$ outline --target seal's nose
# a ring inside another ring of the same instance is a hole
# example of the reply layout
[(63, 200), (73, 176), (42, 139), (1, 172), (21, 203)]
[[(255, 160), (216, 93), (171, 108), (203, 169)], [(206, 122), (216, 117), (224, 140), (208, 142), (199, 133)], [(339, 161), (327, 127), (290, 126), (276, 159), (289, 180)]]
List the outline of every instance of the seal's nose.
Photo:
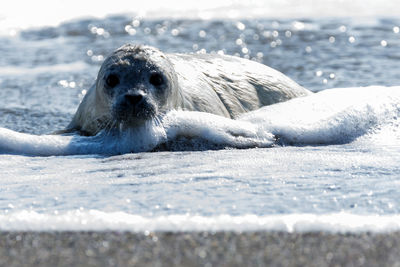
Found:
[(125, 94), (125, 97), (126, 101), (134, 106), (135, 106), (141, 102), (143, 98), (143, 94), (139, 93), (129, 93)]

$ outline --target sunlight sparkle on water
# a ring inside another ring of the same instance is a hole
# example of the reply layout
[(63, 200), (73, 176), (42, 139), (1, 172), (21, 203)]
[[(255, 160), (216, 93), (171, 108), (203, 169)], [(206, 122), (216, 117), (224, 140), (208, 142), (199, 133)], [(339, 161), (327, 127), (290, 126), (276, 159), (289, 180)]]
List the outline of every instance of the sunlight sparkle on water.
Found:
[[(139, 17), (135, 14), (76, 20), (50, 28), (15, 31), (17, 38), (11, 38), (6, 31), (0, 76), (2, 109), (0, 118), (2, 127), (42, 136), (68, 125), (79, 103), (96, 78), (99, 66), (105, 56), (124, 43), (131, 42), (152, 45), (167, 53), (202, 53), (236, 55), (261, 62), (282, 72), (305, 87), (315, 91), (338, 87), (360, 88), (358, 93), (344, 93), (335, 97), (320, 92), (314, 96), (323, 98), (303, 106), (305, 98), (268, 108), (255, 117), (271, 126), (263, 130), (272, 131), (290, 144), (301, 144), (296, 146), (278, 144), (271, 149), (256, 148), (247, 150), (231, 149), (212, 151), (191, 151), (139, 153), (102, 157), (92, 155), (50, 158), (2, 155), (0, 167), (10, 178), (2, 180), (0, 224), (13, 229), (85, 229), (170, 230), (199, 229), (274, 229), (278, 230), (315, 229), (399, 229), (398, 164), (396, 160), (399, 155), (398, 89), (389, 89), (390, 85), (400, 84), (397, 72), (399, 44), (399, 20), (395, 18), (367, 20), (310, 18), (301, 22), (293, 17), (270, 19), (266, 17), (223, 19), (215, 18), (211, 12), (208, 20)], [(366, 226), (370, 215), (379, 218)], [(383, 86), (374, 90), (368, 87), (371, 83)], [(23, 41), (34, 45), (21, 47)], [(104, 38), (107, 31), (113, 38)], [(99, 149), (104, 149), (104, 143), (99, 143)], [(86, 146), (76, 146), (81, 152)], [(373, 183), (374, 193), (369, 190)], [(19, 48), (22, 54), (14, 53)], [(390, 90), (387, 96), (381, 93)], [(216, 130), (207, 128), (207, 133)]]

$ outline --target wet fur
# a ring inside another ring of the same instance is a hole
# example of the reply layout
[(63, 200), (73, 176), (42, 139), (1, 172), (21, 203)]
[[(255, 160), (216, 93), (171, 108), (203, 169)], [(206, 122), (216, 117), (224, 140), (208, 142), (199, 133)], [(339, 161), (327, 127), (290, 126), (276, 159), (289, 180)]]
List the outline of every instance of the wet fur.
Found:
[[(71, 132), (76, 131), (86, 135), (94, 135), (103, 129), (117, 127), (118, 123), (113, 115), (113, 104), (118, 96), (105, 93), (103, 76), (110, 71), (115, 71), (115, 64), (127, 64), (124, 59), (134, 57), (144, 60), (146, 66), (141, 66), (137, 69), (156, 67), (166, 76), (167, 86), (161, 95), (157, 95), (154, 91), (148, 91), (149, 102), (154, 101), (157, 115), (172, 109), (207, 112), (234, 119), (241, 114), (268, 105), (289, 100), (293, 98), (307, 95), (311, 93), (283, 74), (260, 63), (232, 56), (203, 54), (165, 54), (153, 47), (128, 44), (118, 49), (105, 60), (99, 72), (96, 82), (88, 91), (66, 131)], [(132, 122), (131, 127), (137, 126)]]

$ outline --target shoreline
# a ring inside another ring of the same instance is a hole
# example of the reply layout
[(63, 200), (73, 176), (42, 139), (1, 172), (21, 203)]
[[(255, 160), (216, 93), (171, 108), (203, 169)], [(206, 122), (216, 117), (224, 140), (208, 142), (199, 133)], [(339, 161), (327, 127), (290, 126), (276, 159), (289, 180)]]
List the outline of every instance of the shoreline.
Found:
[(62, 231), (58, 232), (12, 231), (2, 231), (0, 235), (0, 266), (279, 266), (392, 266), (400, 263), (400, 232), (378, 233), (343, 233), (309, 232), (294, 233), (267, 231), (243, 232), (220, 231), (215, 233), (207, 232), (152, 232), (148, 233), (105, 231)]

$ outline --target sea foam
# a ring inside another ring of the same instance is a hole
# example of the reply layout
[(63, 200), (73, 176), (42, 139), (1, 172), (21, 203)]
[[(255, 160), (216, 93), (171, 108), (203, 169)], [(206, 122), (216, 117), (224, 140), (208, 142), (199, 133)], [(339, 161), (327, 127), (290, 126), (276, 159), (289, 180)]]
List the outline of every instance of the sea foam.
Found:
[[(135, 152), (151, 151), (161, 147), (168, 149), (190, 149), (201, 147), (202, 149), (228, 147), (236, 148), (269, 147), (275, 145), (320, 145), (350, 143), (361, 137), (372, 133), (390, 124), (396, 123), (400, 112), (400, 87), (392, 87), (373, 86), (369, 87), (329, 89), (310, 96), (299, 98), (265, 107), (243, 115), (236, 120), (230, 119), (207, 113), (184, 111), (171, 111), (158, 120), (149, 122), (145, 125), (134, 129), (116, 130), (102, 132), (93, 137), (52, 135), (43, 135), (39, 136), (16, 132), (0, 127), (0, 153), (44, 156), (55, 155), (96, 154), (120, 154)], [(398, 135), (397, 128), (392, 127), (393, 135)]]
[(311, 214), (297, 214), (257, 216), (252, 214), (237, 216), (224, 214), (210, 217), (195, 215), (181, 214), (149, 217), (121, 212), (105, 212), (97, 210), (89, 210), (85, 211), (77, 210), (69, 211), (59, 214), (47, 214), (24, 210), (0, 216), (0, 230), (5, 231), (101, 231), (123, 231), (140, 232), (163, 231), (235, 231), (272, 231), (295, 232), (311, 232), (322, 231), (335, 233), (358, 232), (375, 232), (380, 233), (400, 230), (400, 215), (358, 215), (346, 213), (336, 213), (319, 215)]

